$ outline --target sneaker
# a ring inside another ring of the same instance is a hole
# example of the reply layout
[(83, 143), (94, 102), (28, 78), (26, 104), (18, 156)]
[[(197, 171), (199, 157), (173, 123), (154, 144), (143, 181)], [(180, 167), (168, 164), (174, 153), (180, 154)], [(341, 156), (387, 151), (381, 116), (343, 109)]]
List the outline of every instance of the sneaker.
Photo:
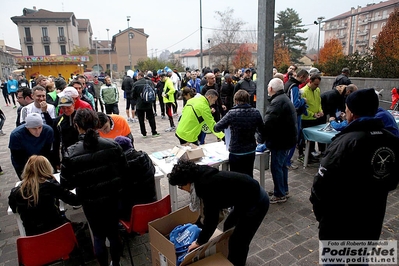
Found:
[(161, 135), (158, 133), (154, 134), (152, 134), (152, 136), (153, 138), (158, 137)]
[(178, 113), (174, 113), (173, 115), (174, 117), (178, 117)]
[(3, 175), (4, 173), (4, 171), (2, 169), (0, 172), (0, 175)]
[[(268, 191), (268, 195), (271, 196), (275, 195), (274, 194), (274, 191)], [(288, 191), (284, 194), (286, 194), (286, 198), (290, 197), (289, 196), (289, 191)]]
[(79, 205), (75, 206), (72, 206), (74, 210), (80, 209), (82, 206), (83, 205)]
[(147, 135), (144, 135), (141, 137), (146, 138), (147, 138)]
[(304, 161), (304, 155), (299, 155), (297, 159), (299, 161), (303, 163)]
[(134, 123), (138, 122), (138, 119), (136, 118), (132, 118), (132, 122)]
[(272, 204), (279, 203), (283, 203), (287, 201), (287, 200), (286, 196), (280, 197), (272, 196), (270, 199), (270, 203)]
[(18, 106), (14, 105), (13, 109), (18, 108), (16, 107)]
[(0, 132), (0, 136), (2, 136), (6, 135), (1, 129)]
[(289, 165), (291, 166), (285, 166), (290, 170), (294, 170), (298, 169), (298, 166), (294, 164)]
[(176, 128), (174, 127), (170, 127), (166, 129), (165, 132), (174, 132)]
[(162, 120), (166, 119), (165, 115), (162, 115), (161, 118)]

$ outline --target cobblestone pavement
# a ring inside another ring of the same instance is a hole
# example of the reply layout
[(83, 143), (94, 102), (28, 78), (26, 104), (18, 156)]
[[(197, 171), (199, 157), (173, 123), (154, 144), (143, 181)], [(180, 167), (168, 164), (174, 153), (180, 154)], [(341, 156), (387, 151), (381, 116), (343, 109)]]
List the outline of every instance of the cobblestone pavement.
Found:
[[(309, 201), (310, 189), (314, 175), (317, 170), (317, 165), (312, 164), (305, 169), (301, 168), (289, 172), (290, 197), (286, 203), (272, 204), (264, 220), (252, 241), (247, 262), (247, 266), (268, 265), (318, 265), (318, 251), (317, 224), (312, 211), (312, 207)], [(11, 107), (5, 107), (4, 99), (0, 96), (0, 105), (7, 117), (3, 130), (8, 135), (0, 137), (0, 164), (4, 171), (4, 175), (0, 176), (0, 226), (2, 230), (0, 234), (0, 266), (7, 265), (18, 265), (17, 260), (16, 243), (19, 233), (14, 215), (7, 215), (8, 197), (10, 190), (18, 179), (11, 164), (8, 146), (9, 136), (15, 125), (16, 110)], [(160, 114), (159, 105), (158, 112), (156, 119), (157, 129), (160, 134), (157, 138), (142, 138), (140, 132), (138, 123), (129, 123), (134, 136), (136, 149), (150, 153), (171, 148), (179, 142), (172, 132), (163, 131), (169, 127), (168, 119), (162, 120)], [(398, 202), (399, 194), (396, 189), (388, 198), (387, 211), (382, 232), (381, 239), (398, 239), (399, 223), (398, 219), (399, 213), (399, 206)], [(151, 255), (148, 234), (142, 236), (132, 237), (130, 245), (136, 266), (151, 265)], [(84, 221), (85, 219), (81, 209), (75, 210), (68, 206), (67, 216), (73, 221)], [(188, 201), (188, 195), (179, 190), (179, 207), (185, 206)], [(266, 190), (271, 190), (273, 186), (270, 171), (266, 170)], [(167, 180), (161, 179), (162, 196), (168, 194)], [(120, 114), (125, 117), (125, 102), (122, 98), (119, 104)], [(122, 261), (123, 265), (130, 265), (127, 251), (125, 249)], [(208, 135), (205, 141), (210, 142), (216, 141), (216, 136)], [(336, 191), (336, 197), (347, 197), (350, 201), (350, 195), (343, 195)], [(255, 170), (255, 178), (259, 180), (259, 171)], [(87, 265), (97, 265), (96, 261), (91, 261)], [(179, 101), (179, 114), (183, 103)], [(150, 132), (149, 124), (146, 123), (147, 131)], [(74, 261), (66, 264), (73, 265)]]

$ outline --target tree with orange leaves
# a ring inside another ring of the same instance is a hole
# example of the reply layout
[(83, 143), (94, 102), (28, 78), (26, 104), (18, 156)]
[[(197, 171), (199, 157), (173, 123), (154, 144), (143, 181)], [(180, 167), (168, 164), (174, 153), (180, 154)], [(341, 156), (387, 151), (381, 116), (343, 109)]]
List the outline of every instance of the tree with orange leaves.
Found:
[[(276, 68), (279, 69), (283, 66), (288, 66), (291, 64), (290, 59), (290, 54), (287, 46), (284, 46), (282, 42), (282, 39), (276, 39), (274, 43), (274, 58), (273, 63)], [(283, 69), (286, 70), (286, 67)]]
[(339, 60), (344, 58), (343, 49), (343, 47), (341, 43), (338, 39), (334, 38), (325, 42), (324, 47), (320, 49), (320, 53), (319, 64), (324, 64), (328, 62), (338, 62)]
[(235, 68), (235, 69), (244, 68), (248, 66), (251, 62), (253, 64), (252, 60), (252, 56), (245, 44), (241, 44), (239, 48), (232, 62), (232, 63)]
[(378, 36), (378, 37), (373, 46), (373, 61), (372, 74), (374, 77), (385, 78), (399, 78), (399, 14), (399, 10), (397, 7), (390, 15), (386, 24), (381, 31)]

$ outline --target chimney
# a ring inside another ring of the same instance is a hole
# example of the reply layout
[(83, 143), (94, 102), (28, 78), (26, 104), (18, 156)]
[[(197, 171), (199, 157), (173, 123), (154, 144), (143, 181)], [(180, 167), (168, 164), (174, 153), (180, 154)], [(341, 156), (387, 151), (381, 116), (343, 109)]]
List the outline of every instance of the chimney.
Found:
[(33, 5), (33, 10), (37, 10), (35, 5), (34, 7)]

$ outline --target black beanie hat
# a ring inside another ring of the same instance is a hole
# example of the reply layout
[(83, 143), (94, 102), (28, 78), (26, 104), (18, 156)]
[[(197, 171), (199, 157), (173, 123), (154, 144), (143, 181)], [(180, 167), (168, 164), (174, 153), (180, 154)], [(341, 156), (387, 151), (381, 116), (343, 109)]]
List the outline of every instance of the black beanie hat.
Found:
[(376, 113), (379, 105), (379, 102), (378, 97), (374, 89), (370, 88), (371, 89), (361, 89), (351, 93), (347, 98), (346, 100), (346, 104), (349, 110), (354, 114), (358, 116), (375, 116)]

